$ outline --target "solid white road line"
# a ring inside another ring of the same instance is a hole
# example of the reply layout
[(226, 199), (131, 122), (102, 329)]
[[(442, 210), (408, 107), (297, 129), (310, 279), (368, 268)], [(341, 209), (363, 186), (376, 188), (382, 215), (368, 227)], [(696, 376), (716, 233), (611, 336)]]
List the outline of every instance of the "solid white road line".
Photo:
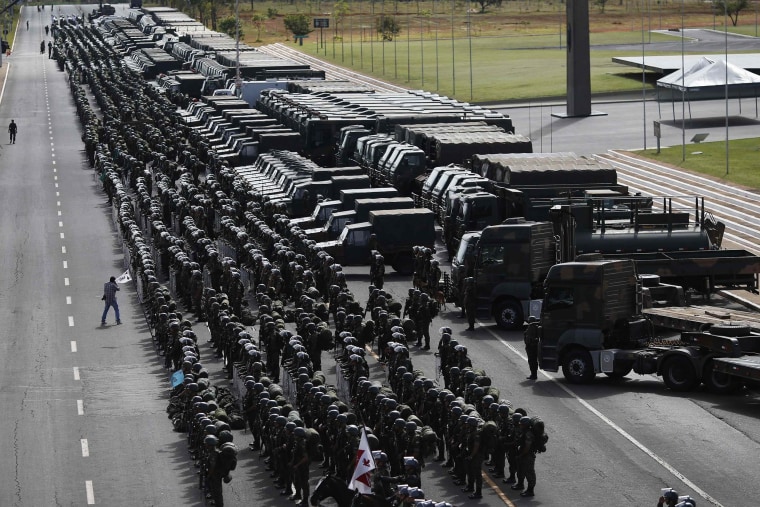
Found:
[[(623, 437), (646, 454), (669, 472), (675, 476), (690, 488), (697, 494), (716, 507), (723, 507), (721, 503), (716, 500), (681, 473), (671, 465), (624, 430), (585, 400), (580, 397), (568, 387), (540, 369), (539, 372), (547, 379), (553, 382), (570, 396), (580, 403), (586, 409), (597, 417)], [(520, 352), (512, 345), (500, 337), (490, 328), (483, 327), (508, 349), (527, 363), (527, 357)]]
[(92, 481), (85, 481), (86, 490), (87, 504), (91, 505), (95, 504), (94, 491)]

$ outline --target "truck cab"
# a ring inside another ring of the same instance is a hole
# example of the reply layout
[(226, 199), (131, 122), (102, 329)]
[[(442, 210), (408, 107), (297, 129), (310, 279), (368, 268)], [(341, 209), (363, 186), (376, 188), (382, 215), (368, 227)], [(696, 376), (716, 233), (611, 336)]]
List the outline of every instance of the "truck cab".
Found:
[(543, 298), (543, 281), (549, 269), (556, 262), (556, 247), (552, 225), (545, 222), (532, 222), (519, 218), (507, 219), (503, 224), (487, 227), (482, 232), (475, 251), (474, 275), (476, 282), (478, 301), (478, 313), (485, 317), (492, 317), (500, 327), (507, 329), (521, 329), (526, 317), (530, 315), (531, 302)]
[(451, 298), (461, 305), (462, 301), (464, 285), (464, 279), (474, 275), (474, 263), (477, 244), (481, 236), (480, 231), (464, 234), (459, 243), (458, 248), (451, 262), (451, 273), (452, 289)]
[(348, 211), (334, 211), (326, 222), (323, 227), (306, 230), (306, 234), (309, 238), (318, 242), (330, 240), (338, 237), (341, 233), (348, 222), (355, 221), (356, 212), (352, 210)]
[(426, 170), (426, 160), (424, 151), (409, 144), (406, 148), (395, 150), (394, 156), (387, 161), (384, 167), (384, 173), (386, 176), (388, 183), (398, 189), (401, 195), (407, 196), (412, 194), (412, 182), (420, 175), (424, 174)]
[(304, 217), (290, 220), (290, 226), (297, 226), (303, 229), (314, 226), (318, 227), (325, 224), (334, 211), (340, 209), (341, 204), (341, 200), (323, 200), (317, 204), (309, 217)]

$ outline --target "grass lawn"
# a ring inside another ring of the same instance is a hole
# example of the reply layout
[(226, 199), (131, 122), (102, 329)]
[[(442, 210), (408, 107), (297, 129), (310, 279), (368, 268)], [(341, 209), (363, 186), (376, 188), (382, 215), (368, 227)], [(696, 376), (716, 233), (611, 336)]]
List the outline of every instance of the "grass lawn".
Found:
[[(662, 149), (660, 155), (654, 150), (643, 150), (636, 153), (658, 162), (666, 163), (712, 177), (719, 181), (733, 183), (754, 189), (760, 190), (760, 167), (757, 162), (760, 158), (760, 138), (754, 138), (729, 141), (729, 174), (726, 176), (726, 145), (725, 141), (701, 143), (697, 146), (693, 145), (687, 146), (685, 162), (682, 158), (682, 147), (678, 146)], [(698, 150), (703, 153), (698, 155), (691, 154)]]
[[(513, 0), (489, 6), (481, 13), (478, 2), (418, 0), (414, 2), (339, 0), (294, 0), (287, 2), (263, 1), (239, 2), (245, 42), (252, 45), (282, 42), (310, 54), (354, 70), (410, 88), (421, 88), (463, 100), (482, 103), (532, 99), (564, 98), (566, 93), (566, 34), (565, 3), (554, 0)], [(591, 45), (591, 94), (642, 90), (642, 74), (637, 69), (611, 63), (612, 56), (641, 56), (642, 28), (647, 42), (673, 41), (672, 37), (647, 31), (682, 27), (682, 8), (686, 14), (683, 27), (721, 27), (722, 17), (715, 18), (709, 4), (699, 0), (644, 2), (640, 0), (607, 2), (603, 13), (597, 2), (589, 7)], [(329, 29), (312, 31), (299, 47), (284, 26), (284, 16), (293, 13), (305, 14), (310, 18), (329, 18)], [(382, 15), (393, 18), (399, 29), (391, 41), (382, 42), (375, 24)], [(749, 10), (741, 16), (738, 31), (755, 32), (754, 17)], [(209, 14), (194, 9), (187, 12), (210, 25)], [(231, 14), (228, 5), (218, 5), (217, 19)], [(631, 44), (630, 48), (614, 51), (602, 46), (612, 44)], [(655, 77), (650, 75), (646, 87), (653, 87)], [(651, 57), (659, 53), (646, 51)]]

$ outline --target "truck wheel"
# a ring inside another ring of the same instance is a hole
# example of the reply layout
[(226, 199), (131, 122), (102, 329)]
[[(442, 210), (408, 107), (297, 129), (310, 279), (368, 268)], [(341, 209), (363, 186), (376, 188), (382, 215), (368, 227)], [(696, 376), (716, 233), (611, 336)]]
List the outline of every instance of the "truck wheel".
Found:
[(718, 324), (714, 324), (709, 329), (710, 333), (716, 335), (726, 337), (734, 337), (749, 336), (751, 333), (750, 327), (742, 325)]
[(714, 366), (714, 362), (711, 358), (705, 365), (703, 375), (703, 381), (705, 385), (710, 392), (721, 394), (727, 394), (735, 391), (740, 385), (733, 376), (715, 370)]
[(562, 371), (564, 376), (570, 383), (577, 384), (588, 383), (592, 381), (595, 376), (595, 372), (592, 357), (586, 350), (575, 350), (565, 355), (562, 365)]
[(512, 330), (522, 328), (524, 321), (523, 314), (521, 305), (517, 302), (513, 300), (505, 300), (497, 303), (494, 313), (495, 320), (498, 326), (504, 329)]
[(682, 356), (673, 356), (665, 361), (662, 367), (662, 374), (663, 380), (667, 387), (674, 391), (682, 392), (692, 390), (697, 384), (697, 377), (695, 369), (690, 360)]

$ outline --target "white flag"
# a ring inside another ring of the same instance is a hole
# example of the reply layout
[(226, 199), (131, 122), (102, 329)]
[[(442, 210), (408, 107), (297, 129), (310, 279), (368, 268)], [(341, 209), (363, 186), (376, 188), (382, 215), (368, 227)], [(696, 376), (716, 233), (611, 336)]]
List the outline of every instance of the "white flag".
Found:
[(129, 270), (127, 270), (115, 280), (117, 284), (120, 284), (128, 282), (132, 280), (132, 278), (129, 272)]
[(376, 467), (367, 438), (365, 428), (362, 427), (361, 439), (355, 463), (355, 467), (350, 486), (353, 489), (357, 490), (363, 494), (371, 494), (371, 473)]

